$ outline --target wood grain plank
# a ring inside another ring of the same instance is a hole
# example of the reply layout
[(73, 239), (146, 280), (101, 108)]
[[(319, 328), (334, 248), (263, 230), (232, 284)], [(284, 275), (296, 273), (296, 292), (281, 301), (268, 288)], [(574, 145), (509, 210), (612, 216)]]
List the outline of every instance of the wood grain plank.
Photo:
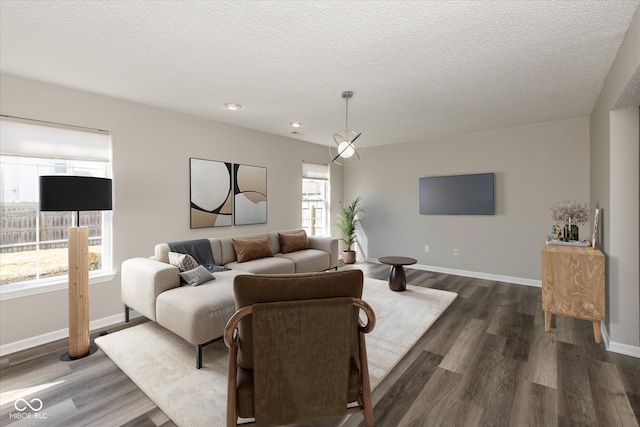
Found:
[(524, 380), (519, 382), (515, 395), (513, 407), (507, 425), (514, 426), (544, 426), (551, 427), (557, 425), (557, 401), (556, 390)]
[(615, 365), (611, 363), (600, 361), (596, 361), (588, 365), (589, 379), (591, 386), (592, 396), (598, 420), (599, 425), (608, 425), (637, 426), (634, 411), (624, 389), (624, 386)]
[[(465, 402), (455, 398), (456, 388), (462, 376), (459, 374), (439, 368), (435, 372), (427, 385), (416, 399), (398, 424), (381, 424), (384, 425), (394, 425), (411, 427), (420, 425), (425, 426), (430, 425), (434, 426), (446, 424), (449, 424), (452, 419), (459, 418), (461, 414), (473, 413), (472, 417), (478, 418), (478, 413), (482, 410), (470, 402)], [(457, 425), (462, 425), (462, 419), (460, 419)]]
[(607, 356), (611, 355), (611, 359), (616, 366), (626, 392), (632, 393), (636, 395), (640, 395), (640, 363), (638, 363), (639, 359), (629, 356), (620, 354), (610, 353)]
[(428, 341), (424, 344), (424, 349), (433, 353), (446, 356), (455, 342), (460, 333), (471, 317), (471, 313), (467, 310), (459, 309), (460, 301), (456, 305), (457, 298), (447, 310), (455, 314), (451, 316), (443, 317), (427, 331)]
[(504, 360), (502, 353), (506, 340), (504, 337), (490, 334), (484, 334), (471, 361), (465, 375), (459, 385), (457, 396), (462, 400), (467, 401), (472, 401), (479, 406), (484, 408), (489, 398), (488, 394), (495, 380), (494, 376), (498, 370), (502, 369), (501, 364)]
[(640, 423), (640, 395), (632, 394), (634, 393), (627, 392), (626, 394), (629, 402), (632, 408), (636, 418), (636, 422)]
[(596, 415), (592, 398), (592, 393), (588, 375), (588, 361), (580, 350), (579, 346), (558, 342), (557, 344), (558, 362), (558, 415), (564, 417), (567, 422), (570, 420), (580, 423), (585, 426), (596, 425)]
[(532, 341), (527, 366), (527, 374), (526, 379), (533, 383), (553, 389), (557, 389), (557, 351), (555, 334), (546, 332), (539, 326), (533, 330)]
[(514, 312), (511, 317), (511, 320), (508, 324), (508, 328), (505, 332), (507, 340), (503, 354), (505, 357), (526, 362), (529, 356), (533, 333), (533, 328), (534, 316), (523, 314), (518, 312)]
[(451, 349), (442, 361), (440, 368), (461, 374), (463, 374), (471, 362), (477, 352), (477, 348), (479, 343), (483, 337), (487, 326), (485, 321), (472, 318), (464, 327)]
[[(376, 409), (374, 413), (374, 422), (378, 425), (396, 425), (416, 399), (425, 386), (429, 381), (442, 360), (442, 356), (423, 351), (387, 393), (383, 399), (376, 403)], [(396, 402), (392, 405), (390, 402)]]

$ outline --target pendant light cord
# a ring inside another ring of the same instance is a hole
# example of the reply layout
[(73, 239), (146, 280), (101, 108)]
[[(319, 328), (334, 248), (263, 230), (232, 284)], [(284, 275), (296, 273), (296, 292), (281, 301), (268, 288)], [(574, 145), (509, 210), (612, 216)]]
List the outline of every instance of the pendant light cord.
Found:
[(349, 96), (345, 97), (346, 101), (346, 106), (345, 123), (345, 129), (348, 130), (349, 130), (348, 125), (348, 104)]

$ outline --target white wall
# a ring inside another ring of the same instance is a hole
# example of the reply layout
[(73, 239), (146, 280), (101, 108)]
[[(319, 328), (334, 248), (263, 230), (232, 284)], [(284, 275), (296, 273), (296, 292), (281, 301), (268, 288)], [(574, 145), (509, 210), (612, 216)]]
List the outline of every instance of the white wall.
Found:
[[(329, 161), (328, 148), (219, 123), (195, 117), (7, 75), (0, 75), (0, 114), (108, 130), (112, 132), (114, 199), (113, 222), (114, 268), (117, 272), (123, 260), (133, 257), (152, 255), (154, 246), (159, 242), (215, 236), (224, 236), (301, 227), (301, 165), (303, 160), (322, 163)], [(189, 157), (233, 162), (267, 167), (268, 195), (268, 223), (263, 225), (237, 226), (191, 230), (189, 218)], [(68, 327), (67, 291), (57, 291), (39, 295), (0, 301), (0, 346), (63, 330)], [(120, 275), (112, 281), (90, 285), (90, 317), (92, 321), (122, 314), (123, 309), (120, 294)], [(342, 173), (334, 173), (331, 184), (341, 196)]]
[(640, 355), (640, 300), (638, 230), (640, 211), (638, 203), (639, 156), (638, 147), (638, 132), (639, 122), (637, 108), (611, 111), (628, 86), (634, 87), (632, 79), (640, 68), (640, 8), (636, 12), (614, 62), (606, 78), (590, 118), (591, 186), (590, 191), (592, 202), (603, 209), (602, 224), (602, 249), (607, 257), (606, 290), (606, 328), (613, 347), (617, 351)]
[[(552, 220), (548, 208), (556, 202), (569, 199), (589, 200), (589, 136), (588, 117), (578, 118), (511, 128), (491, 130), (455, 135), (418, 142), (367, 148), (363, 160), (358, 164), (345, 169), (345, 194), (348, 200), (360, 195), (367, 211), (361, 215), (363, 255), (369, 259), (387, 255), (401, 255), (417, 258), (418, 264), (508, 277), (523, 283), (541, 282), (541, 251), (546, 235), (551, 233)], [(426, 176), (478, 173), (495, 172), (495, 216), (419, 215), (418, 178)], [(581, 236), (589, 236), (590, 226), (581, 227)], [(459, 256), (453, 256), (453, 248), (459, 248)], [(430, 246), (430, 253), (424, 253), (425, 244)]]
[(639, 214), (640, 198), (639, 174), (640, 154), (639, 141), (640, 129), (638, 117), (638, 107), (612, 111), (610, 115), (611, 119), (610, 159), (612, 167), (610, 173), (610, 214), (609, 257), (608, 261), (610, 286), (616, 285), (608, 294), (611, 309), (608, 316), (611, 340), (638, 346), (640, 334), (640, 323), (633, 321), (634, 317), (628, 318), (629, 313), (637, 313), (640, 290), (639, 262), (640, 254), (639, 246), (640, 230)]

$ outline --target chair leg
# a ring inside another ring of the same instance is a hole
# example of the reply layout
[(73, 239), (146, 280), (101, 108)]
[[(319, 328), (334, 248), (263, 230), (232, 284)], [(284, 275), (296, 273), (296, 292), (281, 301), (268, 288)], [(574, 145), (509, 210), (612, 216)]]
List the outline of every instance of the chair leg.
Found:
[(237, 401), (236, 403), (237, 395), (237, 377), (236, 379), (237, 371), (237, 345), (235, 344), (229, 348), (228, 369), (228, 379), (227, 402), (227, 427), (237, 427)]
[(126, 305), (124, 305), (125, 322), (128, 323), (130, 320), (130, 308)]
[(363, 409), (366, 427), (373, 427), (374, 423), (372, 405), (370, 386), (370, 381), (364, 333), (359, 332), (359, 346), (360, 366), (361, 374), (362, 396)]

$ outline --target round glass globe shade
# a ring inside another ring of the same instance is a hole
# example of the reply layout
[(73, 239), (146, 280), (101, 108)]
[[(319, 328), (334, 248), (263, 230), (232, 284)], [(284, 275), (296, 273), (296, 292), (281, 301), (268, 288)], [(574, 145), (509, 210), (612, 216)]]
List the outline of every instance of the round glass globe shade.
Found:
[(341, 142), (338, 147), (338, 153), (340, 153), (340, 156), (344, 158), (350, 158), (355, 152), (354, 148), (353, 147), (350, 142), (345, 140), (346, 141)]

